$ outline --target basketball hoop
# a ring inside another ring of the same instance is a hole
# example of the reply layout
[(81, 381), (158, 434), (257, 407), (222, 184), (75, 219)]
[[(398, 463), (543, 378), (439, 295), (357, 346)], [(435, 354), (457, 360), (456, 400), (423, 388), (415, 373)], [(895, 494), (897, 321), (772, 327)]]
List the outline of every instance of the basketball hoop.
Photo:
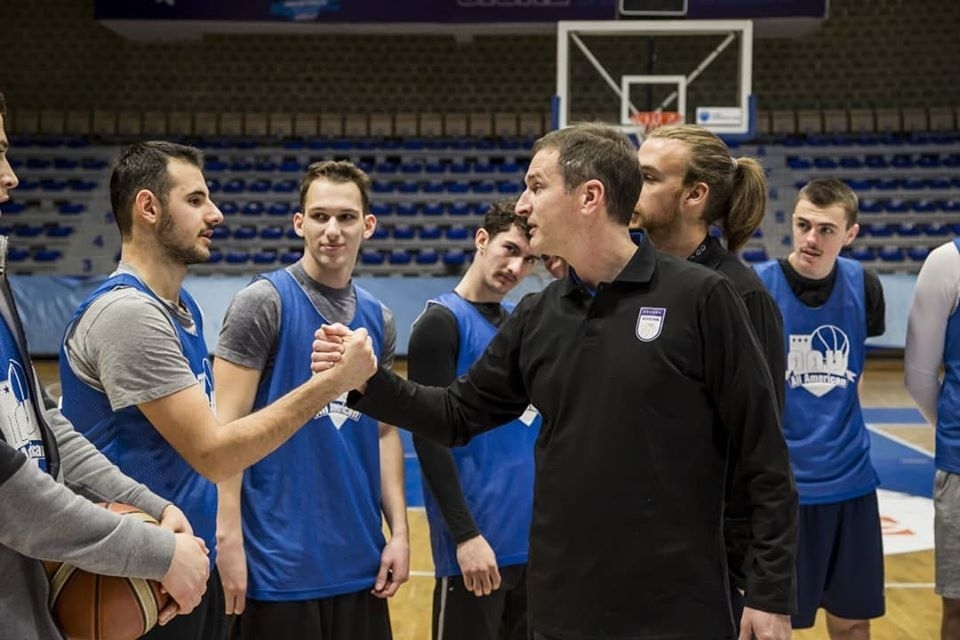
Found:
[(630, 115), (630, 120), (640, 128), (642, 135), (664, 125), (674, 124), (682, 122), (683, 118), (679, 112), (675, 111), (653, 110), (655, 111), (637, 111)]

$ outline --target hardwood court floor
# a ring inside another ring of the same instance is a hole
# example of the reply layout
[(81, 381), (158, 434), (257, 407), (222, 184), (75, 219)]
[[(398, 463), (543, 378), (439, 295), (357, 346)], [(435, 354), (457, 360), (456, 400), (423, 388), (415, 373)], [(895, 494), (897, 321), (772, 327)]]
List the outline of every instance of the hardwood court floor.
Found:
[[(919, 552), (886, 556), (886, 616), (872, 622), (872, 640), (932, 640), (939, 637), (940, 600), (933, 592), (933, 551)], [(390, 606), (395, 640), (431, 640), (430, 618), (433, 585), (432, 564), (426, 520), (422, 509), (411, 509), (409, 515), (411, 534), (411, 578), (391, 601)], [(861, 394), (864, 407), (914, 407), (913, 403), (902, 388), (902, 360), (872, 360), (868, 363)], [(877, 431), (888, 433), (925, 451), (933, 452), (933, 432), (931, 428), (912, 424), (876, 426)], [(793, 632), (796, 640), (828, 640), (822, 611), (814, 629)], [(41, 379), (45, 385), (56, 383), (56, 362), (37, 362)], [(397, 369), (405, 375), (405, 362), (399, 362)]]

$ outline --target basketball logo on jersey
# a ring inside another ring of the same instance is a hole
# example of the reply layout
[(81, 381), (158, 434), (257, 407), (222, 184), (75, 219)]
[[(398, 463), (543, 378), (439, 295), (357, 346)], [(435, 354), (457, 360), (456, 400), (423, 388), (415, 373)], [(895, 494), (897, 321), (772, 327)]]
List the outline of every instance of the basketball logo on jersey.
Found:
[(638, 316), (636, 327), (636, 337), (643, 342), (651, 342), (661, 335), (666, 312), (666, 308), (648, 307), (641, 307)]
[(358, 423), (362, 415), (359, 411), (354, 410), (347, 406), (347, 402), (348, 392), (345, 392), (315, 415), (315, 419), (328, 417), (337, 429), (341, 429), (348, 419)]
[(28, 459), (33, 460), (43, 471), (47, 469), (44, 450), (39, 428), (30, 397), (27, 375), (20, 363), (14, 360), (8, 360), (7, 379), (0, 384), (0, 427), (8, 444), (22, 452)]
[(848, 370), (850, 344), (847, 334), (835, 325), (821, 325), (808, 335), (790, 335), (787, 362), (786, 381), (790, 388), (802, 387), (816, 397), (821, 397), (836, 388), (846, 389), (856, 378), (856, 373)]

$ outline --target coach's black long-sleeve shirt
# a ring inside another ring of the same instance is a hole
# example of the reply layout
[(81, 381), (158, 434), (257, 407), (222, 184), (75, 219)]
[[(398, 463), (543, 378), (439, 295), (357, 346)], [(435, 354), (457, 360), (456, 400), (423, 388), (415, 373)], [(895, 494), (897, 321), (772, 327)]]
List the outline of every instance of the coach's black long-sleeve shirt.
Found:
[(725, 278), (698, 265), (659, 254), (645, 241), (614, 282), (601, 284), (593, 295), (570, 279), (553, 283), (542, 292), (525, 298), (469, 372), (446, 389), (419, 386), (381, 370), (368, 383), (365, 396), (351, 395), (351, 403), (365, 413), (448, 444), (463, 444), (472, 436), (519, 416), (532, 401), (544, 420), (536, 450), (537, 471), (528, 568), (528, 599), (534, 629), (562, 638), (728, 638), (733, 632), (727, 593), (727, 570), (721, 526), (728, 449), (737, 451), (751, 510), (752, 567), (747, 576), (747, 606), (783, 614), (792, 611), (797, 499), (771, 381), (738, 295)]

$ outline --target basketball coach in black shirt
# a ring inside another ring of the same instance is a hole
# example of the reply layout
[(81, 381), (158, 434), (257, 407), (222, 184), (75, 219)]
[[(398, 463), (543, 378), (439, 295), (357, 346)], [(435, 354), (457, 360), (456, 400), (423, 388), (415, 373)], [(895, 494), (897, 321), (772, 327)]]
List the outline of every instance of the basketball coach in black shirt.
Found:
[[(550, 133), (537, 142), (516, 212), (528, 218), (534, 252), (564, 257), (573, 269), (571, 275), (524, 299), (470, 371), (447, 388), (421, 387), (381, 369), (349, 402), (360, 411), (449, 445), (463, 444), (473, 436), (520, 416), (531, 402), (544, 417), (536, 450), (536, 478), (528, 571), (529, 616), (535, 639), (734, 639), (722, 526), (725, 467), (739, 464), (752, 533), (740, 638), (788, 640), (795, 597), (793, 576), (797, 496), (779, 420), (773, 383), (738, 295), (724, 277), (701, 266), (655, 252), (649, 242), (631, 235), (627, 227), (640, 191), (640, 174), (635, 150), (623, 134), (602, 125), (578, 125)], [(319, 330), (313, 358), (316, 371), (336, 364), (337, 341), (348, 329), (338, 325)]]

